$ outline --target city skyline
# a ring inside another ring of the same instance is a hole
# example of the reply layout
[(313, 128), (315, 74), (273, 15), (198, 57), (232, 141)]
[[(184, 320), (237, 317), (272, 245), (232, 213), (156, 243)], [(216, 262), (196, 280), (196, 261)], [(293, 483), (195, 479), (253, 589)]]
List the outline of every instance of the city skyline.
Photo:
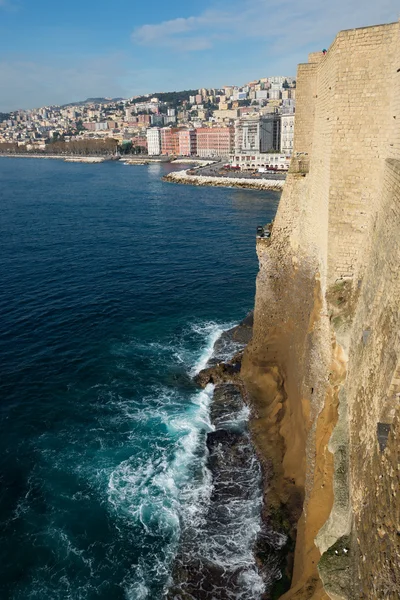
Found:
[(26, 0), (0, 0), (0, 78), (1, 84), (0, 111), (6, 111), (72, 102), (98, 96), (127, 98), (137, 94), (217, 86), (239, 83), (262, 73), (295, 73), (297, 63), (306, 61), (307, 53), (330, 45), (337, 30), (399, 19), (397, 0), (385, 0), (378, 5), (369, 0), (365, 2), (339, 0), (331, 5), (309, 0), (303, 2), (283, 0), (278, 4), (267, 0), (221, 1), (207, 0), (195, 8), (180, 0), (168, 6), (158, 0), (149, 5), (134, 6), (125, 0), (116, 6), (103, 1), (79, 3), (75, 0), (56, 6), (48, 0), (41, 0), (33, 5)]

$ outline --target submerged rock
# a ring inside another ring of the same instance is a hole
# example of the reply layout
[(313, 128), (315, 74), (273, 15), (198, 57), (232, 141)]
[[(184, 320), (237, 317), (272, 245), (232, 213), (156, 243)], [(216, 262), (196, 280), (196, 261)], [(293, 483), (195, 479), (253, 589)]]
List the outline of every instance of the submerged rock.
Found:
[[(207, 434), (206, 441), (208, 455), (206, 467), (211, 479), (206, 509), (199, 523), (182, 523), (182, 534), (179, 553), (175, 561), (173, 572), (173, 584), (167, 596), (168, 600), (260, 600), (272, 583), (280, 578), (279, 553), (283, 538), (271, 530), (261, 520), (263, 497), (261, 468), (247, 427), (249, 412), (242, 395), (242, 387), (239, 382), (231, 382), (216, 385), (210, 411), (210, 420), (215, 429)], [(263, 550), (263, 566), (259, 560), (261, 543)]]
[(207, 367), (195, 376), (194, 380), (199, 386), (204, 388), (209, 383), (219, 384), (229, 382), (239, 378), (242, 358), (244, 349), (251, 339), (252, 335), (253, 319), (252, 311), (240, 324), (229, 330), (225, 331), (215, 343), (212, 358), (207, 362)]

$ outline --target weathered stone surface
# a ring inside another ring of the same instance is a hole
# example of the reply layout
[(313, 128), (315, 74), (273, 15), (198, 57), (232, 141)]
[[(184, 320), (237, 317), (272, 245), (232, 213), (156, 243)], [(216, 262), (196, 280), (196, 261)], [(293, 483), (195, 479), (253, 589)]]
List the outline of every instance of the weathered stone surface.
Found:
[[(297, 540), (291, 590), (282, 598), (299, 600), (400, 598), (400, 477), (399, 473), (400, 325), (400, 23), (340, 32), (326, 55), (312, 54), (309, 63), (298, 68), (295, 155), (275, 219), (273, 234), (268, 244), (257, 244), (260, 267), (257, 283), (253, 338), (243, 357), (242, 374), (255, 410), (252, 429), (259, 451), (273, 465), (275, 476), (267, 499), (271, 512), (289, 504), (293, 535)], [(296, 529), (294, 523), (300, 505), (302, 512)]]
[(219, 384), (237, 379), (240, 375), (241, 363), (244, 349), (251, 339), (252, 335), (253, 321), (253, 313), (251, 312), (240, 324), (229, 330), (225, 331), (215, 343), (212, 358), (207, 362), (207, 367), (200, 372), (194, 379), (197, 384), (204, 388), (209, 383)]

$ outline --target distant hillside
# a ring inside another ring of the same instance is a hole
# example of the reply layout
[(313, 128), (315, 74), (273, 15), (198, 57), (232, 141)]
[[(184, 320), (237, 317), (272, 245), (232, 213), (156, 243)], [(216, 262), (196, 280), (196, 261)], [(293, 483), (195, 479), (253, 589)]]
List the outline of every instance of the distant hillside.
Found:
[(0, 112), (0, 122), (7, 120), (10, 118), (10, 113), (4, 113)]
[(75, 106), (89, 104), (103, 104), (111, 102), (118, 102), (124, 100), (124, 98), (110, 98), (98, 97), (96, 98), (87, 98), (87, 99), (83, 101), (73, 102), (67, 103), (69, 104), (62, 105), (62, 107)]
[(194, 90), (188, 90), (168, 92), (160, 92), (138, 97), (133, 99), (131, 103), (136, 103), (149, 101), (150, 98), (158, 98), (159, 101), (164, 102), (175, 105), (180, 103), (184, 100), (188, 100), (189, 96), (193, 96), (198, 94), (198, 89)]

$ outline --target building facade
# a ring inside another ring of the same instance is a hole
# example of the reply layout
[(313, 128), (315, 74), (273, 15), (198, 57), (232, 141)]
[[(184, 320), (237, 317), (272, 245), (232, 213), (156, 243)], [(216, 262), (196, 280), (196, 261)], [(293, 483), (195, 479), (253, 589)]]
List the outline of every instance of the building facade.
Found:
[(280, 115), (274, 114), (260, 116), (258, 115), (243, 117), (239, 119), (235, 122), (235, 153), (241, 153), (270, 152), (274, 150), (279, 151), (280, 147)]
[(170, 127), (166, 127), (161, 129), (161, 155), (172, 155), (179, 156), (179, 129)]
[(148, 147), (148, 154), (151, 156), (159, 156), (161, 153), (161, 137), (160, 128), (155, 127), (148, 129), (146, 134)]
[(255, 152), (252, 154), (247, 153), (243, 154), (234, 152), (236, 153), (230, 158), (230, 164), (234, 167), (239, 168), (242, 170), (252, 170), (256, 169), (262, 171), (270, 169), (272, 170), (287, 171), (290, 163), (290, 159), (282, 154), (278, 153), (263, 153)]
[(197, 153), (197, 137), (196, 132), (193, 128), (189, 130), (183, 130), (179, 131), (179, 155), (184, 156), (195, 156)]
[(197, 136), (197, 152), (198, 156), (203, 157), (228, 156), (233, 152), (235, 135), (234, 132), (234, 127), (230, 126), (228, 127), (200, 128), (196, 130)]
[(294, 132), (295, 114), (288, 114), (286, 115), (282, 115), (281, 120), (281, 152), (287, 156), (291, 156), (293, 152)]
[(133, 136), (131, 140), (133, 148), (134, 147), (143, 149), (142, 150), (142, 152), (147, 152), (148, 154), (148, 145), (147, 136), (145, 137), (141, 135), (135, 135), (137, 136)]

